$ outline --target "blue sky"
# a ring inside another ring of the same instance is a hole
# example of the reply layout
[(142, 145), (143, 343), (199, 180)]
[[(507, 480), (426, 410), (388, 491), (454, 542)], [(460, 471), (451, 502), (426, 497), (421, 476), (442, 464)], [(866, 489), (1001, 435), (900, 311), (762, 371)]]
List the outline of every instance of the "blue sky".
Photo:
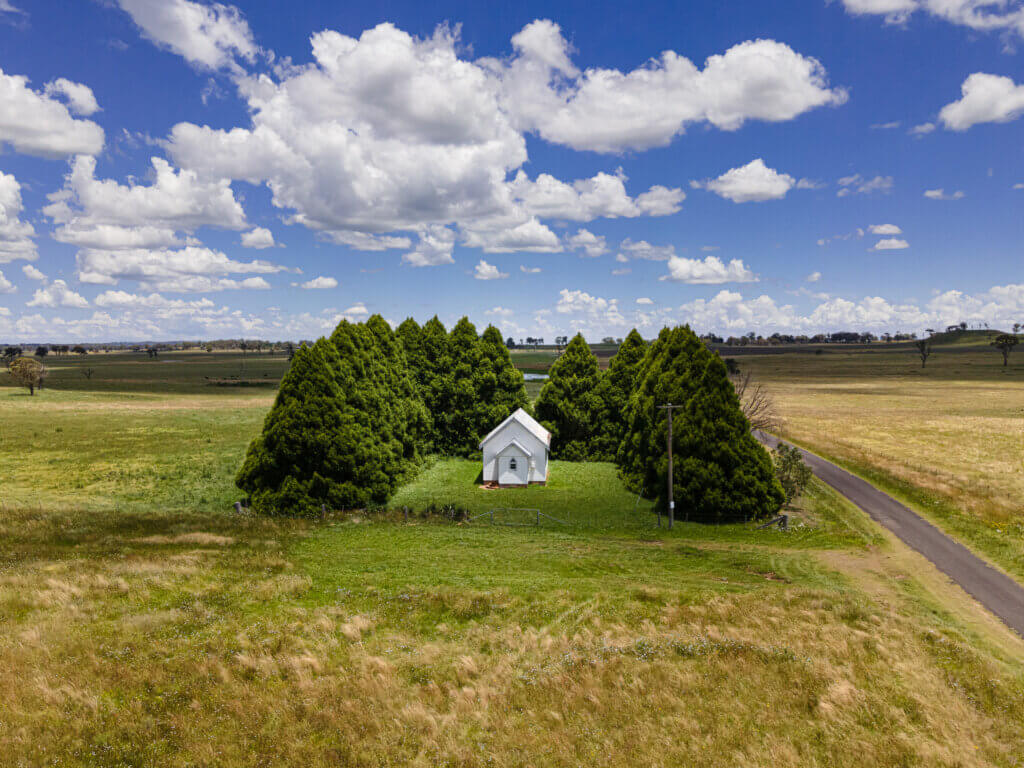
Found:
[(309, 338), (329, 331), (341, 316), (456, 320), (465, 313), (480, 325), (492, 322), (514, 337), (582, 332), (592, 339), (686, 321), (700, 332), (914, 331), (960, 321), (1004, 327), (1024, 321), (1024, 157), (1022, 151), (1024, 8), (1018, 0), (816, 0), (784, 6), (760, 2), (623, 3), (240, 3), (236, 6), (177, 0), (112, 0), (69, 4), (37, 0), (0, 1), (0, 339), (64, 341), (234, 337)]

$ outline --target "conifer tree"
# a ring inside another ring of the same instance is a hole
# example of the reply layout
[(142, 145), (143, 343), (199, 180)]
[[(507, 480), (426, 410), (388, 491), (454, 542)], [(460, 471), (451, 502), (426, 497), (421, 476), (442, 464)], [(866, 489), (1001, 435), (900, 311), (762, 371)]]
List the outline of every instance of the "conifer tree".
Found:
[(419, 389), (424, 383), (428, 378), (428, 370), (424, 347), (423, 330), (413, 317), (409, 317), (398, 326), (395, 333), (404, 350), (410, 374)]
[(508, 350), (498, 329), (490, 324), (479, 339), (480, 361), (475, 371), (473, 380), (477, 404), (477, 416), (480, 420), (480, 432), (484, 435), (518, 409), (528, 407), (528, 401), (523, 374), (514, 367)]
[(349, 508), (386, 498), (386, 487), (374, 464), (374, 438), (354, 422), (336, 382), (336, 366), (341, 364), (331, 345), (321, 338), (313, 347), (302, 346), (296, 351), (289, 369), (282, 380), (274, 405), (266, 417), (262, 433), (252, 441), (235, 483), (250, 496), (252, 507), (263, 514), (311, 517), (320, 514), (321, 504), (333, 508)]
[(603, 461), (614, 461), (619, 445), (627, 427), (626, 415), (630, 397), (637, 383), (648, 345), (634, 328), (620, 345), (607, 370), (602, 373), (596, 391), (598, 409), (595, 424), (596, 433), (592, 442), (591, 459)]
[(677, 516), (705, 522), (726, 522), (766, 516), (779, 510), (784, 495), (774, 475), (770, 457), (754, 438), (721, 358), (710, 351), (687, 326), (663, 329), (647, 354), (636, 391), (630, 401), (627, 430), (616, 456), (620, 471), (629, 488), (666, 503), (667, 450), (666, 445), (667, 426), (664, 412), (657, 407), (669, 403), (683, 406), (674, 412), (673, 446), (674, 458), (673, 485)]
[(552, 366), (547, 380), (541, 390), (535, 408), (536, 416), (552, 434), (551, 455), (555, 458), (580, 461), (590, 457), (596, 433), (599, 403), (596, 391), (599, 380), (599, 365), (596, 357), (581, 334), (577, 334)]
[(450, 379), (446, 378), (448, 400), (447, 439), (449, 447), (448, 452), (453, 455), (467, 456), (477, 451), (482, 429), (488, 425), (481, 423), (480, 405), (474, 381), (475, 375), (481, 364), (481, 350), (477, 330), (467, 317), (462, 317), (449, 333), (448, 344), (450, 359)]

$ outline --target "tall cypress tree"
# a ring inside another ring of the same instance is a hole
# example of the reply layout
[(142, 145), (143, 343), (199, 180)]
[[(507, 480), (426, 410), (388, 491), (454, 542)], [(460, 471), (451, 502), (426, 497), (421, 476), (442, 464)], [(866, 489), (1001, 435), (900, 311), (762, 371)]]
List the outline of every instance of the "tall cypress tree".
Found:
[(450, 397), (448, 408), (447, 438), (452, 455), (467, 456), (477, 451), (483, 427), (479, 411), (479, 403), (473, 377), (481, 364), (481, 352), (477, 330), (467, 317), (462, 317), (449, 333), (448, 346), (450, 357), (450, 379), (447, 383)]
[(596, 390), (599, 380), (599, 367), (598, 360), (581, 334), (577, 334), (567, 346), (562, 354), (551, 367), (548, 378), (541, 390), (535, 408), (536, 416), (552, 434), (552, 457), (575, 461), (585, 460), (590, 457), (596, 432), (599, 404)]
[(595, 435), (592, 442), (591, 459), (603, 461), (614, 461), (619, 445), (626, 430), (626, 415), (630, 397), (636, 385), (648, 345), (634, 328), (619, 347), (607, 370), (602, 373), (595, 392), (598, 400), (597, 416), (595, 420)]
[(389, 490), (375, 461), (374, 438), (357, 424), (336, 381), (340, 361), (329, 343), (321, 339), (312, 347), (302, 346), (297, 350), (281, 383), (274, 405), (264, 421), (263, 432), (252, 441), (235, 483), (250, 496), (253, 508), (262, 513), (273, 515), (318, 516), (322, 504), (332, 508), (351, 508), (386, 499)]
[(784, 500), (782, 490), (774, 476), (770, 457), (753, 437), (721, 358), (711, 352), (687, 326), (663, 330), (648, 352), (636, 391), (630, 401), (627, 430), (616, 456), (623, 477), (630, 488), (666, 503), (667, 452), (666, 448), (667, 420), (659, 406), (670, 403), (683, 406), (674, 412), (673, 446), (674, 458), (673, 484), (677, 515), (704, 522), (729, 522), (765, 516), (776, 512)]
[(528, 401), (523, 374), (513, 366), (509, 352), (498, 330), (490, 324), (479, 339), (480, 360), (473, 377), (480, 431), (484, 435), (519, 408), (527, 407)]
[(399, 325), (394, 333), (402, 345), (405, 355), (410, 374), (418, 387), (422, 387), (427, 372), (426, 361), (424, 351), (423, 330), (413, 317), (409, 317)]

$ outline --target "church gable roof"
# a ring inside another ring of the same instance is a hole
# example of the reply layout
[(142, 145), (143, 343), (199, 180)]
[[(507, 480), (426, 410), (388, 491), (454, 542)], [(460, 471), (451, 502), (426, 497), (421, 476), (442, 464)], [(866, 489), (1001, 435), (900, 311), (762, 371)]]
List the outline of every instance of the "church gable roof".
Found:
[(508, 424), (513, 421), (517, 422), (546, 446), (550, 446), (550, 433), (534, 419), (523, 409), (519, 408), (490, 432), (480, 443), (481, 450), (485, 444), (495, 436)]

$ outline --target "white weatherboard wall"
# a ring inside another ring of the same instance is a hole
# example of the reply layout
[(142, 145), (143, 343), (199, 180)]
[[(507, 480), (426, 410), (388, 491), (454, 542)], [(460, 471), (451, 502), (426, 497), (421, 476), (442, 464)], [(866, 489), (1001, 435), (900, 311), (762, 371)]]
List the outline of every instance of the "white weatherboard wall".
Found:
[(520, 408), (490, 433), (481, 443), (484, 482), (496, 482), (502, 485), (524, 485), (530, 483), (546, 482), (548, 471), (548, 458), (550, 434)]

